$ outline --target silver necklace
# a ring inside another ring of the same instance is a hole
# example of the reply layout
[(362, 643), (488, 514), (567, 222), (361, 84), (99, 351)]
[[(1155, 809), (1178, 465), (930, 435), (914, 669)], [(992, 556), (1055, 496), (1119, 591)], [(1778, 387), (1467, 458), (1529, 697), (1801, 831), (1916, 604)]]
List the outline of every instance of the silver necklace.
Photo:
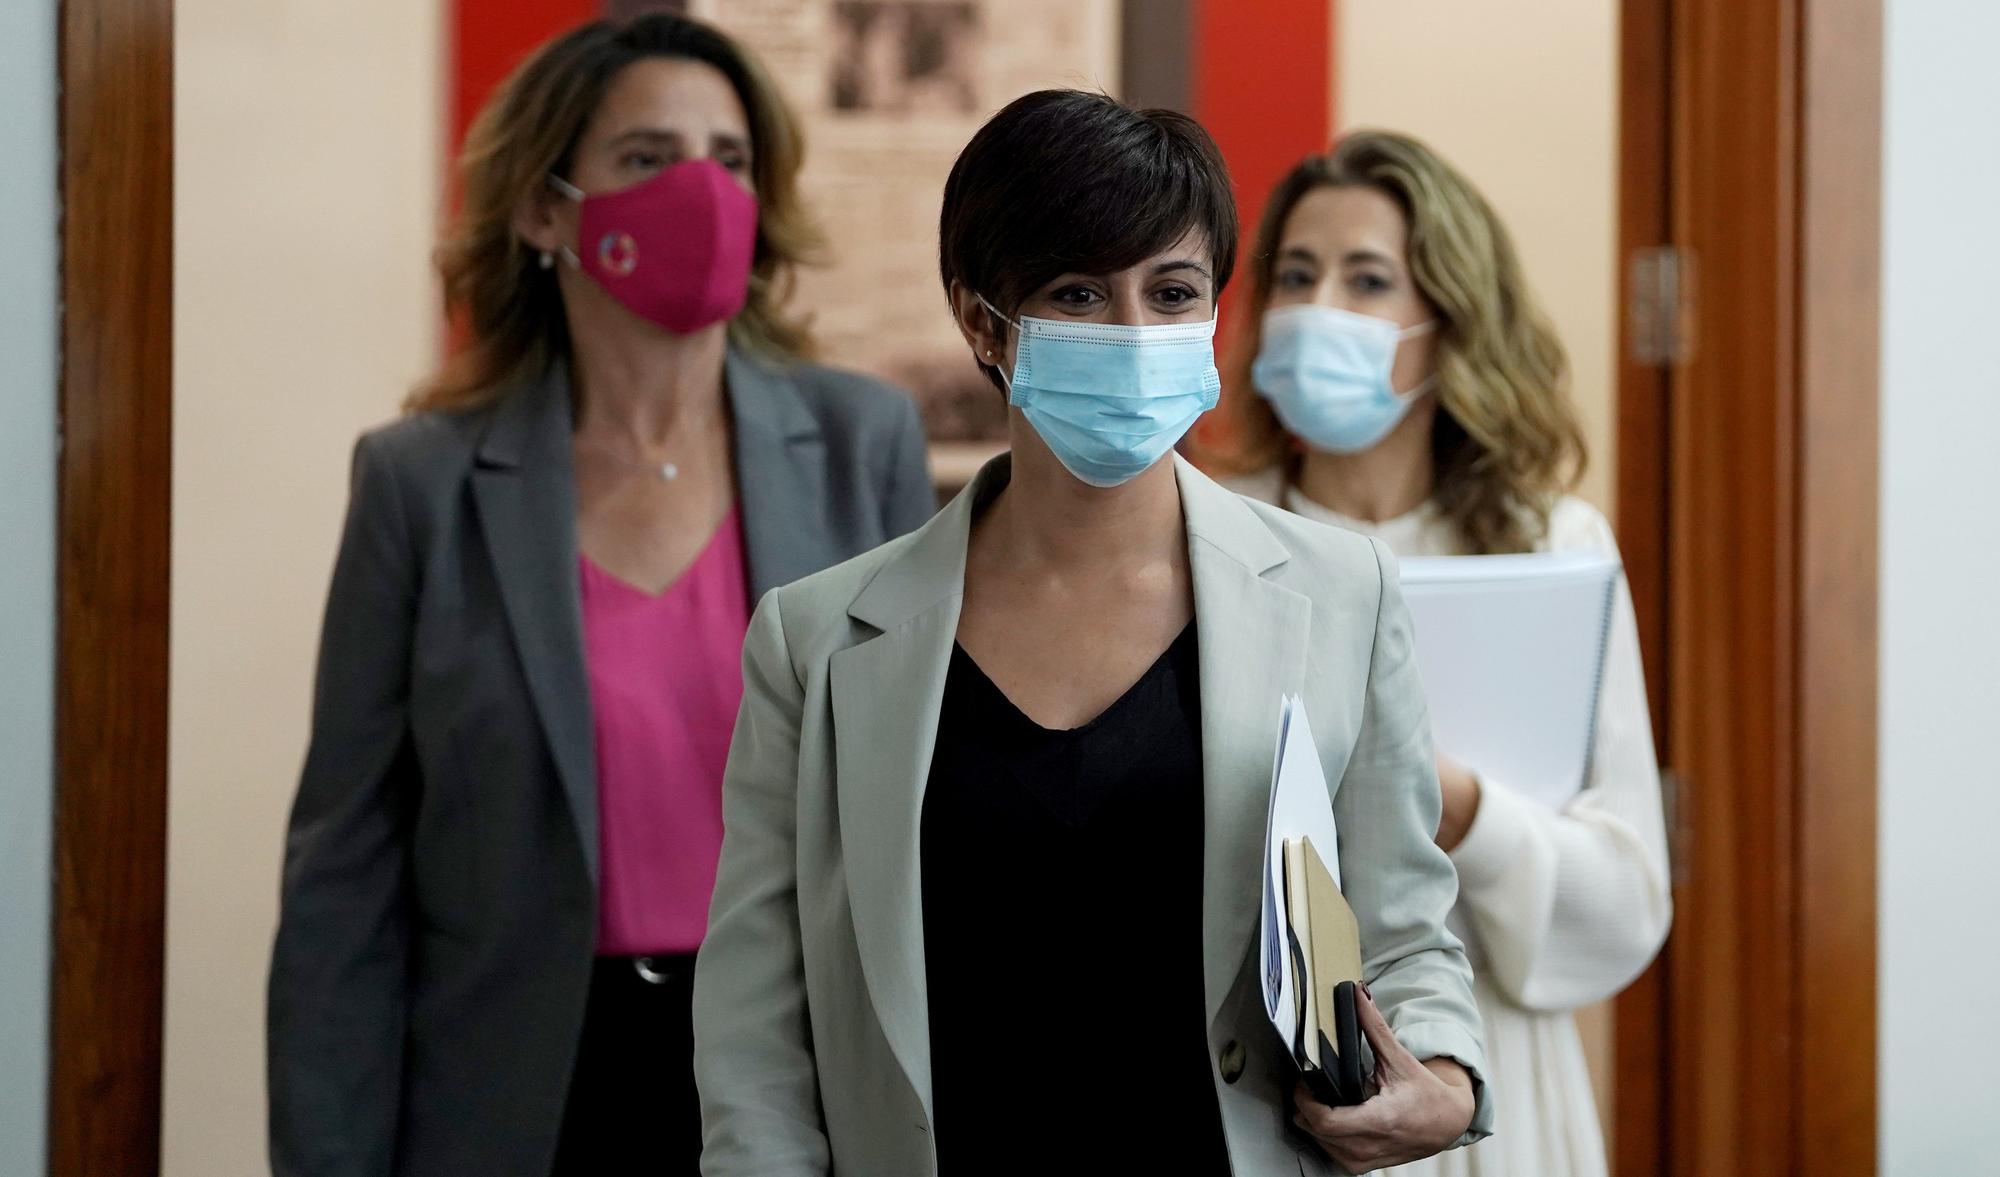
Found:
[(643, 470), (663, 482), (670, 482), (677, 479), (680, 472), (677, 464), (670, 461), (657, 462), (629, 457), (595, 442), (585, 442), (585, 447), (618, 464), (636, 471)]

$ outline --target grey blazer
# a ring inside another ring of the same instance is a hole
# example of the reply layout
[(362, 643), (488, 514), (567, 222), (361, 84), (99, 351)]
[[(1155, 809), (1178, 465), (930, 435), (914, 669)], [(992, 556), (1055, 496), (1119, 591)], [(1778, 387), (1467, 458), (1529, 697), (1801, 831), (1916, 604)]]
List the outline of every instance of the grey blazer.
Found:
[[(752, 619), (745, 654), (746, 689), (724, 785), (725, 840), (709, 930), (695, 976), (696, 1064), (705, 1124), (704, 1174), (751, 1177), (836, 1172), (854, 1177), (908, 1177), (935, 1173), (920, 882), (920, 810), (962, 598), (968, 531), (976, 508), (1009, 477), (1003, 458), (919, 532), (766, 596)], [(1176, 457), (1198, 618), (1205, 812), (1203, 930), (1209, 1047), (1233, 1172), (1258, 1177), (1334, 1172), (1316, 1148), (1288, 1130), (1288, 1064), (1265, 1016), (1252, 959), (1260, 912), (1261, 852), (1281, 693), (1302, 691), (1338, 818), (1345, 889), (1360, 922), (1368, 982), (1399, 1038), (1419, 1057), (1448, 1056), (1483, 1074), (1481, 1030), (1465, 954), (1444, 923), (1457, 893), (1453, 866), (1431, 840), (1441, 811), (1427, 716), (1393, 559), (1382, 545), (1228, 493)], [(1072, 1065), (1102, 1043), (1048, 1043), (1053, 1065)], [(1482, 1080), (1470, 1141), (1490, 1132), (1492, 1110)], [(1144, 1130), (1106, 1123), (1106, 1133)]]
[[(582, 638), (569, 440), (573, 409), (561, 369), (477, 412), (416, 414), (363, 436), (356, 448), (351, 502), (327, 604), (308, 752), (289, 826), (280, 917), (269, 983), (268, 1082), (272, 1165), (278, 1177), (428, 1177), (446, 1174), (547, 1177), (556, 1145), (591, 973), (597, 921), (598, 825), (592, 715)], [(909, 398), (866, 377), (810, 366), (774, 367), (731, 352), (726, 372), (749, 582), (756, 595), (870, 548), (920, 525), (936, 509), (918, 420)]]

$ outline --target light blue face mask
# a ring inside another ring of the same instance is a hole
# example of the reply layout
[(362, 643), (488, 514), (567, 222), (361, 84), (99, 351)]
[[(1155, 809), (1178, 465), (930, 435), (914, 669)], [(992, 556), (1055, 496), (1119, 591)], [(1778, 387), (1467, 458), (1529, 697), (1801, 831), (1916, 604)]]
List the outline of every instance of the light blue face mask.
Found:
[(1406, 329), (1391, 321), (1310, 303), (1273, 309), (1264, 317), (1262, 343), (1252, 369), (1252, 382), (1287, 430), (1313, 448), (1338, 453), (1358, 453), (1371, 448), (1386, 438), (1433, 382), (1431, 378), (1400, 395), (1391, 388), (1391, 372), (1399, 341), (1434, 330), (1435, 320)]
[(1221, 385), (1213, 354), (1214, 319), (1153, 325), (1087, 323), (1024, 317), (1015, 324), (981, 298), (988, 311), (1017, 329), (1013, 369), (1009, 382), (1009, 404), (1017, 406), (1065, 468), (1081, 481), (1104, 489), (1123, 484), (1152, 466), (1174, 446), (1202, 413), (1216, 405)]

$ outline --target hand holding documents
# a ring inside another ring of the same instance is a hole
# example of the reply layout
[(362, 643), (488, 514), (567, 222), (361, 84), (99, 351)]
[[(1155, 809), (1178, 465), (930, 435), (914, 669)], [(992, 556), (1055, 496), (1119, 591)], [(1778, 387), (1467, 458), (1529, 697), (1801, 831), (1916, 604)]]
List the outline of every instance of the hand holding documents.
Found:
[(1402, 588), (1415, 625), (1417, 657), (1438, 749), (1553, 809), (1561, 809), (1587, 783), (1613, 599), (1621, 565), (1614, 557), (1594, 554), (1531, 554), (1519, 555), (1408, 558), (1400, 562)]
[(1294, 694), (1283, 698), (1267, 827), (1263, 888), (1262, 973), (1267, 1016), (1317, 1099), (1332, 1106), (1359, 1103), (1366, 1097), (1367, 1058), (1357, 1019), (1355, 985), (1363, 978), (1358, 925), (1340, 890), (1337, 830), (1328, 788), (1301, 699)]

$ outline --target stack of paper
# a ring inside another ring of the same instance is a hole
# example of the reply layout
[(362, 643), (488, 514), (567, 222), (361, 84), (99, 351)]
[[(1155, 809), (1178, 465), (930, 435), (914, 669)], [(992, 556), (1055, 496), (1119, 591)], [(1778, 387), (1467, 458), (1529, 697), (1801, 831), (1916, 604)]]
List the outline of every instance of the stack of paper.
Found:
[(1532, 554), (1492, 556), (1408, 558), (1400, 562), (1402, 586), (1415, 625), (1417, 661), (1428, 701), (1435, 744), (1441, 753), (1554, 809), (1561, 809), (1587, 782), (1613, 598), (1621, 567), (1614, 557), (1592, 554)]
[(1365, 1063), (1355, 1006), (1355, 985), (1363, 978), (1358, 925), (1340, 889), (1337, 829), (1328, 784), (1318, 757), (1302, 701), (1295, 694), (1283, 697), (1267, 824), (1263, 888), (1262, 969), (1267, 1016), (1306, 1081), (1324, 1103), (1352, 1104), (1364, 1098)]

